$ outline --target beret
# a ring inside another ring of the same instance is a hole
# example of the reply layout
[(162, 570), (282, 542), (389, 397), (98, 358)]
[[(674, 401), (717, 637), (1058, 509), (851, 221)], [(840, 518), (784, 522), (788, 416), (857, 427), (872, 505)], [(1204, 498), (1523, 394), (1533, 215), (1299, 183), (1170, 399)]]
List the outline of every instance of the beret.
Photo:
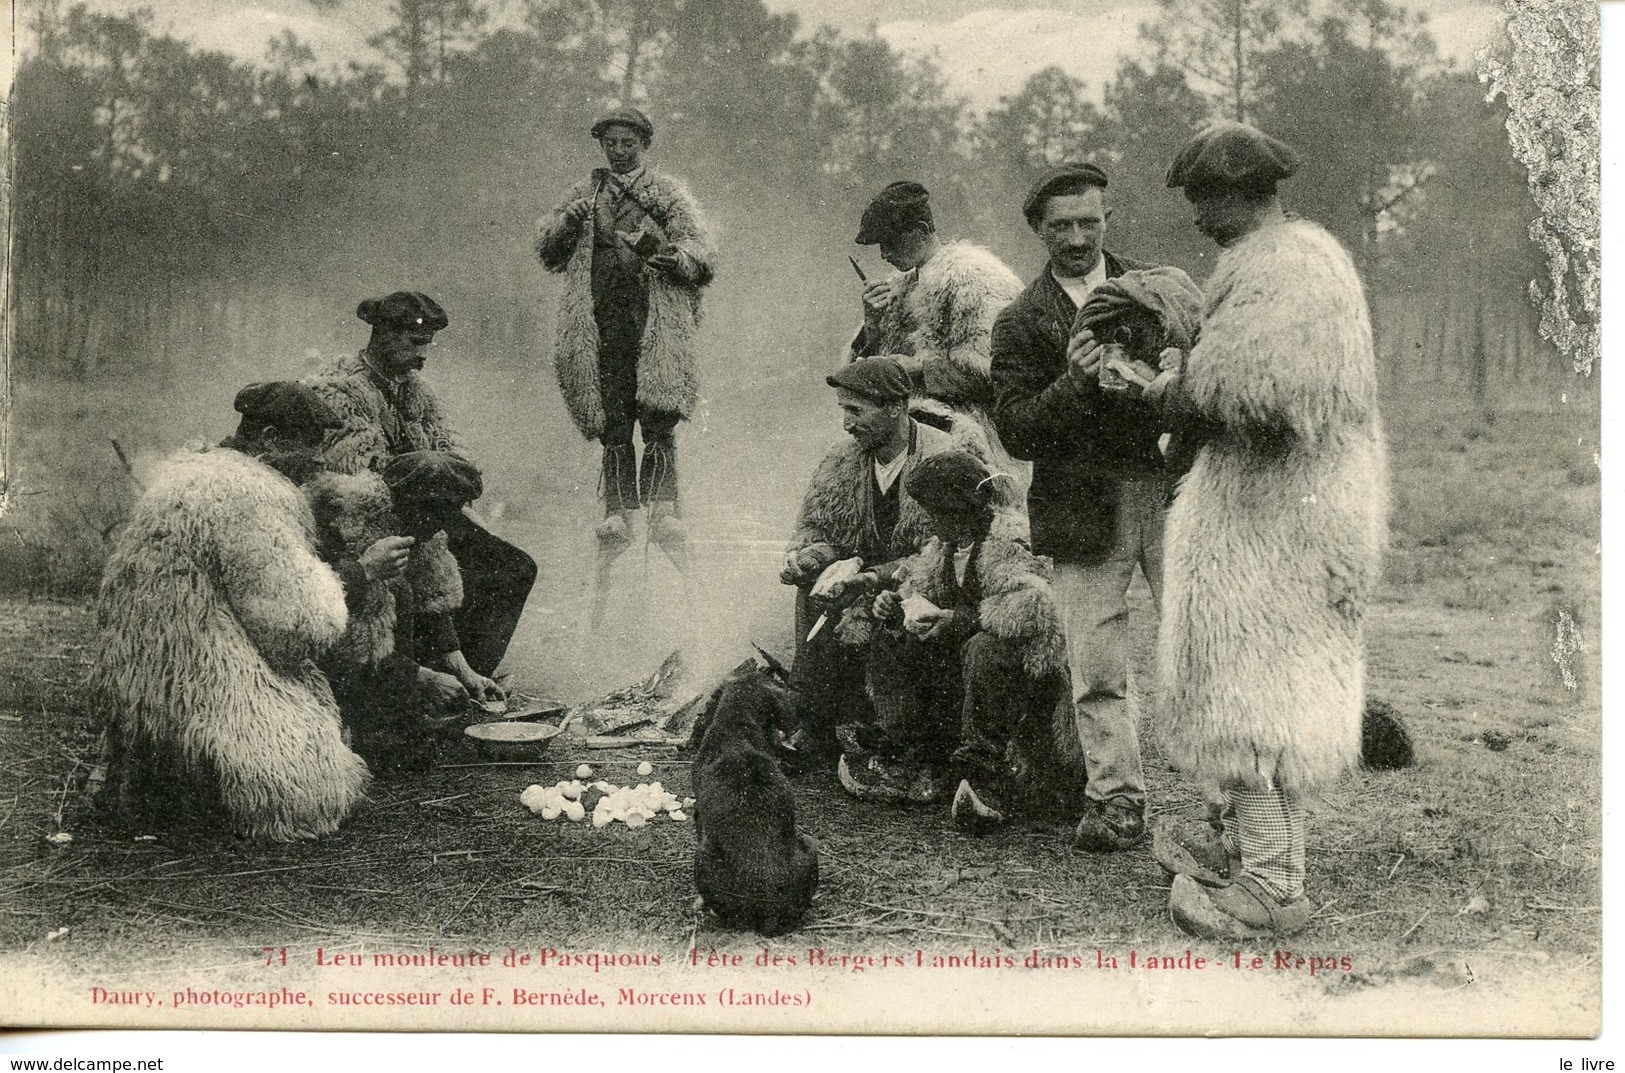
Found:
[(976, 457), (962, 450), (952, 450), (927, 456), (919, 461), (905, 479), (905, 492), (929, 512), (935, 514), (975, 514), (992, 503), (992, 490), (988, 487), (992, 475), (987, 467)]
[(397, 291), (383, 298), (368, 299), (361, 302), (356, 311), (359, 319), (372, 326), (408, 328), (414, 327), (434, 331), (445, 329), (449, 322), (446, 314), (439, 304), (421, 292)]
[(1040, 215), (1047, 198), (1061, 189), (1082, 186), (1105, 188), (1109, 185), (1105, 172), (1094, 164), (1080, 163), (1065, 163), (1049, 169), (1040, 175), (1028, 192), (1022, 204), (1023, 216), (1031, 222)]
[(898, 181), (890, 184), (873, 198), (862, 214), (859, 231), (854, 243), (861, 245), (877, 244), (897, 233), (922, 223), (931, 224), (933, 220), (927, 189), (921, 183), (910, 181)]
[(1169, 188), (1228, 187), (1246, 189), (1273, 189), (1275, 183), (1295, 173), (1301, 164), (1298, 153), (1290, 147), (1249, 125), (1233, 121), (1219, 121), (1198, 132), (1180, 152), (1168, 170), (1166, 183)]
[(344, 423), (340, 416), (307, 385), (291, 381), (252, 383), (242, 388), (234, 398), (234, 409), (243, 415), (244, 421), (259, 426), (271, 425), (280, 428), (332, 429), (342, 427)]
[(606, 127), (613, 125), (623, 125), (640, 133), (645, 140), (652, 140), (654, 129), (650, 120), (641, 110), (624, 105), (604, 114), (593, 123), (590, 131), (592, 138), (601, 138)]
[(909, 376), (895, 359), (884, 357), (870, 357), (857, 359), (826, 378), (826, 382), (833, 387), (845, 389), (882, 405), (906, 400), (911, 392)]
[(393, 456), (385, 466), (381, 476), (396, 500), (417, 502), (439, 500), (466, 503), (478, 498), (483, 492), (481, 474), (476, 466), (460, 455), (442, 451), (416, 451)]

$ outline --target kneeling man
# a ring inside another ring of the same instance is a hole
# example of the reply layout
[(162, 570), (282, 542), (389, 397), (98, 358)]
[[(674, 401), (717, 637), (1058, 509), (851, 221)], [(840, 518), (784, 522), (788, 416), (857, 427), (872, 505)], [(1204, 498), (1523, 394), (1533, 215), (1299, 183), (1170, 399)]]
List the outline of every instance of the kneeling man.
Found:
[[(801, 720), (813, 752), (833, 752), (836, 724), (867, 723), (869, 704), (863, 688), (870, 635), (869, 598), (902, 559), (918, 550), (931, 535), (925, 512), (902, 494), (903, 479), (923, 458), (951, 447), (955, 436), (909, 417), (910, 378), (897, 361), (885, 357), (857, 360), (826, 379), (835, 392), (849, 441), (833, 448), (819, 465), (808, 486), (787, 551), (781, 581), (797, 587), (795, 623), (796, 652), (791, 681), (802, 700)], [(812, 592), (822, 573), (835, 563), (857, 559), (855, 576)]]
[(1051, 797), (1084, 784), (1081, 750), (1070, 710), (1065, 631), (1050, 585), (1051, 563), (1028, 550), (1022, 516), (1008, 504), (1010, 480), (965, 451), (949, 451), (923, 460), (907, 478), (904, 491), (929, 515), (936, 537), (899, 568), (900, 588), (876, 596), (873, 614), (889, 627), (877, 632), (868, 671), (881, 734), (874, 752), (860, 763), (844, 756), (840, 772), (843, 785), (860, 796), (897, 800), (931, 801), (942, 792), (941, 770), (946, 762), (957, 785), (951, 812), (956, 826), (975, 834), (1008, 821), (1014, 796)]
[(107, 564), (97, 606), (102, 637), (91, 685), (107, 721), (107, 793), (114, 807), (140, 823), (192, 811), (223, 812), (233, 830), (242, 835), (283, 841), (324, 835), (336, 829), (361, 798), (368, 780), (367, 766), (342, 740), (339, 710), (316, 660), (345, 632), (346, 594), (338, 576), (316, 553), (313, 514), (295, 482), (313, 472), (324, 433), (340, 424), (337, 416), (307, 387), (289, 382), (253, 384), (239, 392), (234, 406), (243, 416), (237, 433), (214, 449), (184, 453), (170, 462), (141, 499)]

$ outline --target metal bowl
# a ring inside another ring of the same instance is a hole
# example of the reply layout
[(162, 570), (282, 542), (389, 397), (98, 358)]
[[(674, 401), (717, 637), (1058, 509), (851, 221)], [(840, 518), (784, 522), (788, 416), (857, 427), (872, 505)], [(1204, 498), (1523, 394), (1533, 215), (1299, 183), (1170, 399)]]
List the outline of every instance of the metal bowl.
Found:
[(560, 727), (555, 725), (517, 721), (475, 723), (465, 728), (464, 733), (474, 741), (480, 753), (487, 758), (497, 760), (521, 760), (537, 758), (544, 754), (553, 738), (559, 735)]

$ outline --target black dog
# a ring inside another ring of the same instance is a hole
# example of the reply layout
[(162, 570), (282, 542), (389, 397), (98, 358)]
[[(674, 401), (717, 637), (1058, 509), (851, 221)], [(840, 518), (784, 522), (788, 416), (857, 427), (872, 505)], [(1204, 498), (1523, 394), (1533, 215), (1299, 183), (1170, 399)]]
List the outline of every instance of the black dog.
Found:
[(792, 788), (778, 765), (779, 737), (793, 708), (792, 696), (784, 684), (782, 668), (762, 668), (752, 660), (732, 673), (712, 695), (694, 728), (692, 740), (698, 743), (692, 777), (697, 803), (695, 880), (704, 902), (728, 928), (775, 936), (796, 928), (808, 910), (818, 883), (817, 841), (805, 833), (798, 834)]

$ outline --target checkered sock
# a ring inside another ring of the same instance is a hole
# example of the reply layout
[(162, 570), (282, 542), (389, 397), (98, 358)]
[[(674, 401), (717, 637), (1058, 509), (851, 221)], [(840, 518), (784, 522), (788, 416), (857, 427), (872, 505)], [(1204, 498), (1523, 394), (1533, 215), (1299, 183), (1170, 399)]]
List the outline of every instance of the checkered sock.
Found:
[(1306, 811), (1297, 797), (1275, 788), (1265, 790), (1227, 790), (1226, 795), (1235, 814), (1233, 823), (1226, 826), (1238, 836), (1244, 873), (1253, 877), (1264, 888), (1285, 902), (1302, 896), (1306, 869)]

